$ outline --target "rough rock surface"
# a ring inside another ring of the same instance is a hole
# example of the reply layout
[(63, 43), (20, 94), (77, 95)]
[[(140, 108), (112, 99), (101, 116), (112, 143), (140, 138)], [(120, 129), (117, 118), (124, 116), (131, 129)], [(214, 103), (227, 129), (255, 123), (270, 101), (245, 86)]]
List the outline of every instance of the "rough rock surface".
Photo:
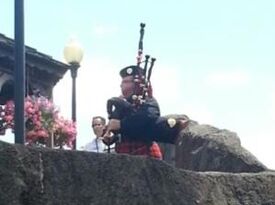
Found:
[(185, 169), (197, 171), (212, 171), (235, 172), (253, 172), (266, 171), (267, 167), (257, 160), (255, 156), (241, 146), (240, 140), (236, 133), (229, 131), (225, 129), (219, 129), (209, 125), (200, 125), (195, 122), (191, 122), (187, 129), (181, 132), (181, 139), (178, 146), (176, 146), (176, 166)]
[(55, 150), (40, 148), (30, 148), (20, 145), (11, 145), (0, 141), (0, 205), (58, 205), (72, 205), (76, 204), (85, 205), (122, 205), (126, 204), (137, 205), (144, 204), (181, 205), (246, 205), (275, 205), (275, 172), (243, 173), (203, 172), (189, 171), (175, 168), (162, 161), (125, 155), (91, 153), (78, 151), (69, 151)]

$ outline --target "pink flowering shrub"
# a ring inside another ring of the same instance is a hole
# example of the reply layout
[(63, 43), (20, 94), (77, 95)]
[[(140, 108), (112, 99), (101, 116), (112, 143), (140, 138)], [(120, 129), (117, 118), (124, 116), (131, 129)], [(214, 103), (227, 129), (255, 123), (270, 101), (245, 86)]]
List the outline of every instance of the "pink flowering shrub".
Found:
[[(26, 130), (25, 138), (26, 144), (31, 145), (41, 145), (51, 147), (59, 147), (61, 148), (65, 145), (72, 148), (72, 143), (76, 137), (76, 127), (75, 123), (70, 120), (66, 120), (59, 115), (59, 111), (55, 105), (51, 101), (44, 97), (30, 97), (30, 96), (25, 99), (25, 132)], [(8, 101), (6, 104), (0, 107), (0, 132), (5, 134), (5, 130), (9, 128), (14, 129), (14, 105), (13, 101)]]

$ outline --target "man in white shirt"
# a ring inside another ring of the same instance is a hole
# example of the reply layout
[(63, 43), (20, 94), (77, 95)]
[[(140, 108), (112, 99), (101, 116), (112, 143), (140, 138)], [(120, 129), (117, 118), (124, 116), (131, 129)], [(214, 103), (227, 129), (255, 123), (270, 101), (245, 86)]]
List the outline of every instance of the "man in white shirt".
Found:
[(84, 151), (96, 152), (101, 153), (106, 153), (107, 151), (107, 146), (103, 143), (102, 139), (103, 139), (102, 137), (106, 122), (105, 118), (100, 116), (94, 116), (92, 120), (92, 125), (93, 131), (96, 137), (95, 139), (94, 139), (90, 142), (84, 146)]

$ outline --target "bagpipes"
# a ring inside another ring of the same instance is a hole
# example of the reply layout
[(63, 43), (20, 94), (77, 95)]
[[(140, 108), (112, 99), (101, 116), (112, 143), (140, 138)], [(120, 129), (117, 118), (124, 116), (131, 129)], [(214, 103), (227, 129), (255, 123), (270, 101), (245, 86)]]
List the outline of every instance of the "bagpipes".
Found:
[[(138, 69), (138, 73), (134, 77), (135, 86), (134, 93), (131, 97), (134, 105), (136, 106), (140, 105), (144, 101), (147, 96), (152, 98), (152, 90), (150, 78), (151, 78), (152, 70), (153, 69), (156, 58), (151, 58), (150, 65), (148, 72), (147, 71), (147, 67), (150, 59), (150, 55), (145, 55), (145, 59), (144, 64), (145, 62), (144, 68), (142, 69)], [(142, 62), (143, 48), (143, 44), (144, 30), (145, 24), (141, 22), (140, 27), (140, 37), (138, 47), (137, 66), (139, 68)]]
[[(150, 65), (149, 69), (147, 69), (149, 62), (150, 58), (149, 54), (145, 56), (145, 60), (146, 61), (142, 62), (143, 50), (143, 41), (145, 24), (141, 22), (140, 27), (140, 36), (138, 45), (137, 66), (136, 72), (134, 76), (134, 91), (132, 95), (127, 99), (120, 98), (118, 97), (114, 97), (108, 100), (107, 103), (107, 108), (108, 118), (111, 119), (121, 119), (130, 112), (137, 108), (145, 101), (146, 97), (152, 97), (152, 89), (150, 80), (152, 72), (153, 67), (156, 60), (155, 58), (151, 58)], [(144, 67), (142, 70), (141, 66), (141, 63), (144, 63)]]
[[(151, 57), (151, 60), (149, 55), (145, 55), (145, 59), (146, 60), (142, 61), (143, 49), (143, 44), (144, 30), (145, 24), (141, 22), (140, 27), (140, 37), (138, 45), (138, 52), (136, 69), (136, 73), (133, 74), (134, 80), (134, 92), (130, 97), (126, 99), (118, 97), (113, 97), (107, 101), (107, 111), (109, 120), (112, 119), (116, 119), (121, 120), (126, 116), (133, 113), (141, 107), (145, 103), (147, 99), (153, 98), (151, 82), (150, 79), (152, 74), (152, 70), (154, 66), (156, 59)], [(152, 124), (150, 128), (152, 134), (145, 136), (143, 140), (143, 136), (139, 136), (139, 140), (154, 141), (174, 144), (177, 136), (182, 126), (178, 119), (163, 117), (158, 117)], [(119, 131), (115, 131), (113, 137), (112, 142), (122, 139)], [(144, 63), (144, 68), (140, 68), (142, 63)], [(129, 140), (134, 140), (133, 138)]]

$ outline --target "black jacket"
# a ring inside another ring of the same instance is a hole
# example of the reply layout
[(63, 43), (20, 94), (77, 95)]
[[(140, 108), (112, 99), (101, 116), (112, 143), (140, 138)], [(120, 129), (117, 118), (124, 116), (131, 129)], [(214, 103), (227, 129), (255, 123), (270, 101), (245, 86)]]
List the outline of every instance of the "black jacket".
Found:
[(127, 113), (121, 120), (121, 127), (120, 132), (123, 138), (126, 138), (130, 140), (152, 141), (152, 136), (156, 135), (155, 134), (153, 128), (154, 124), (159, 117), (160, 115), (160, 111), (159, 106), (155, 98), (147, 98), (143, 104), (141, 106), (136, 109), (132, 109), (132, 111)]
[[(108, 99), (107, 106), (107, 110), (109, 115), (109, 119), (119, 119), (121, 123), (119, 133), (121, 134), (122, 140), (137, 141), (150, 142), (154, 141), (174, 144), (180, 130), (180, 126), (176, 118), (176, 126), (170, 127), (168, 123), (168, 118), (160, 116), (160, 111), (159, 106), (155, 98), (147, 98), (144, 103), (137, 108), (133, 107), (129, 102), (120, 98), (114, 98)], [(113, 106), (115, 106), (114, 112), (113, 110)]]

